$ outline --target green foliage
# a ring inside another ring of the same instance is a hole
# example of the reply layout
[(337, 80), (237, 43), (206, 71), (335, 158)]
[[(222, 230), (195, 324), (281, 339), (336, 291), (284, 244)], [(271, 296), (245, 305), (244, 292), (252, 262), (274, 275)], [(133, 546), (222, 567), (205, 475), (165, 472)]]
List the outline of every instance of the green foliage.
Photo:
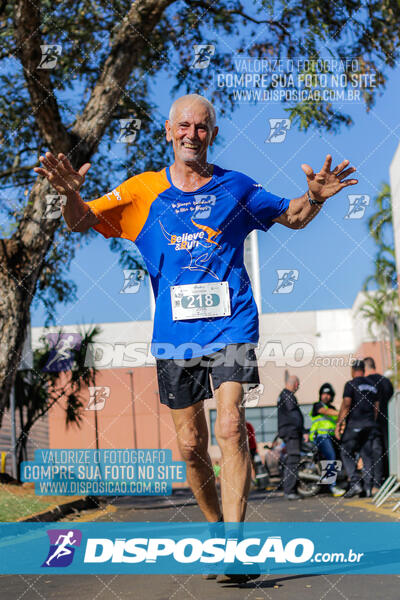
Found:
[(381, 288), (374, 292), (367, 292), (365, 301), (358, 311), (366, 318), (368, 325), (368, 330), (371, 336), (376, 336), (376, 329), (378, 330), (379, 336), (383, 334), (388, 334), (389, 330), (389, 322), (393, 321), (395, 325), (395, 332), (398, 333), (398, 328), (396, 321), (400, 315), (399, 299), (397, 290), (390, 288)]
[(368, 290), (371, 285), (383, 290), (390, 288), (397, 288), (397, 273), (395, 257), (391, 197), (390, 186), (386, 183), (384, 183), (379, 194), (374, 201), (374, 212), (370, 217), (368, 221), (368, 230), (377, 247), (374, 273), (367, 277), (364, 283), (364, 289)]
[[(360, 308), (360, 312), (367, 321), (370, 334), (378, 336), (382, 341), (389, 336), (392, 366), (396, 383), (397, 379), (396, 341), (399, 336), (399, 325), (400, 311), (394, 243), (391, 195), (389, 184), (384, 183), (379, 194), (374, 200), (375, 210), (368, 221), (368, 230), (377, 247), (374, 273), (367, 277), (364, 283), (364, 287), (366, 299)], [(371, 285), (377, 289), (373, 291), (368, 291)]]
[(45, 337), (41, 338), (42, 347), (33, 352), (33, 369), (17, 371), (15, 385), (15, 400), (20, 422), (21, 432), (17, 440), (17, 447), (18, 463), (26, 459), (26, 446), (31, 428), (43, 416), (56, 404), (62, 399), (65, 404), (65, 413), (67, 426), (75, 425), (80, 427), (84, 405), (84, 400), (82, 392), (96, 383), (96, 367), (85, 367), (85, 358), (88, 345), (94, 342), (100, 331), (99, 327), (92, 327), (89, 331), (81, 331), (82, 343), (79, 348), (71, 351), (73, 365), (71, 371), (60, 373), (47, 371), (46, 367), (52, 354), (52, 348)]

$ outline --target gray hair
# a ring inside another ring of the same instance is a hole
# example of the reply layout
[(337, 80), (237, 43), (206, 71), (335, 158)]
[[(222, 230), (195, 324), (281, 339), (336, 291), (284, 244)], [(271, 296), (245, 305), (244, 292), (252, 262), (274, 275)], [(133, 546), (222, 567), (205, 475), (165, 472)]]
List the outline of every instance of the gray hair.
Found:
[(299, 378), (297, 376), (293, 375), (289, 376), (287, 383), (292, 386), (293, 385), (297, 383), (299, 383)]
[(196, 94), (189, 94), (179, 98), (172, 103), (169, 113), (169, 121), (173, 122), (177, 106), (183, 99), (187, 99), (192, 101), (193, 103), (198, 102), (202, 103), (207, 109), (210, 119), (210, 123), (213, 130), (216, 124), (216, 113), (214, 107), (210, 101), (202, 95)]

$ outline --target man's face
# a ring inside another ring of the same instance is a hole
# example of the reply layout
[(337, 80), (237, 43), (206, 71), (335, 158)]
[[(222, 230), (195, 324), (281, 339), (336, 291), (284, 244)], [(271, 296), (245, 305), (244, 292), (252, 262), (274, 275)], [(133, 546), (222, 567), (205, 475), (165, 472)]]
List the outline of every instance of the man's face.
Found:
[(324, 392), (321, 395), (321, 401), (326, 404), (328, 404), (332, 402), (332, 397), (330, 393)]
[(174, 117), (172, 122), (166, 120), (166, 133), (167, 141), (172, 141), (175, 158), (187, 164), (194, 163), (204, 163), (206, 160), (208, 146), (211, 146), (219, 129), (216, 126), (213, 131), (207, 109), (201, 102), (184, 101), (176, 106)]

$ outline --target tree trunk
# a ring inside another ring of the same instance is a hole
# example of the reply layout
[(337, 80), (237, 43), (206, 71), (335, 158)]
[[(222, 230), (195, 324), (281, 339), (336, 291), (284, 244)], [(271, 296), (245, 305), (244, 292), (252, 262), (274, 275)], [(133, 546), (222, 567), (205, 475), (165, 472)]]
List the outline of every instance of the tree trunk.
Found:
[[(42, 73), (40, 77), (47, 77), (44, 91), (42, 82), (37, 80), (37, 67), (41, 40), (38, 25), (40, 18), (37, 6), (28, 0), (18, 0), (15, 10), (15, 26), (18, 56), (23, 66), (33, 109), (40, 107), (36, 114), (37, 125), (43, 138), (52, 152), (67, 154), (73, 165), (77, 167), (90, 160), (112, 118), (113, 113), (123, 93), (127, 81), (149, 42), (153, 30), (160, 20), (166, 8), (177, 0), (136, 0), (122, 20), (119, 31), (115, 34), (109, 56), (106, 60), (86, 106), (69, 133), (61, 122), (57, 104), (48, 75)], [(0, 425), (19, 363), (29, 320), (29, 311), (45, 256), (51, 246), (58, 223), (58, 219), (44, 219), (46, 204), (46, 194), (54, 193), (47, 181), (39, 178), (33, 187), (22, 219), (12, 239), (0, 240), (0, 347)]]

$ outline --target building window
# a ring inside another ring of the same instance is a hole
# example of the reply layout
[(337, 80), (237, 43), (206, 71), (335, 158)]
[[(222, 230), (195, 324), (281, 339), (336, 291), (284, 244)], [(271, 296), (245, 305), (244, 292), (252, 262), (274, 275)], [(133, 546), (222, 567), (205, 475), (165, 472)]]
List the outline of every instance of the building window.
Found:
[[(273, 440), (277, 433), (277, 406), (262, 406), (264, 407), (246, 408), (246, 420), (252, 424), (255, 430), (257, 442), (263, 442), (265, 443)], [(209, 413), (211, 433), (211, 445), (216, 445), (215, 431), (216, 409), (210, 409)], [(302, 404), (300, 408), (304, 416), (304, 425), (307, 429), (311, 426), (311, 422), (309, 414), (313, 405), (311, 404)]]

